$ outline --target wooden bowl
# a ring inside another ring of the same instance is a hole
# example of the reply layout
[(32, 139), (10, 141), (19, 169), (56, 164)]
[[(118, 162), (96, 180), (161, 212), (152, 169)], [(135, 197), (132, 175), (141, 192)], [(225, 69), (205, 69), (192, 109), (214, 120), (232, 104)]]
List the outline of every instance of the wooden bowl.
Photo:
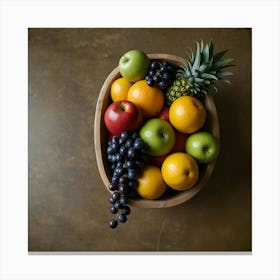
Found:
[[(105, 127), (104, 120), (104, 113), (111, 101), (110, 94), (110, 88), (113, 81), (121, 76), (117, 66), (109, 75), (106, 79), (101, 89), (96, 106), (94, 129), (94, 143), (98, 168), (101, 178), (109, 192), (108, 186), (112, 175), (111, 174), (106, 158), (106, 146), (108, 137), (108, 133)], [(181, 204), (189, 200), (201, 190), (206, 184), (214, 169), (216, 160), (206, 165), (199, 165), (200, 171), (198, 182), (191, 189), (184, 191), (174, 191), (170, 189), (160, 198), (156, 200), (149, 200), (141, 198), (136, 195), (129, 199), (129, 204), (136, 207), (145, 208), (163, 208), (170, 207)], [(210, 95), (204, 98), (204, 104), (207, 111), (207, 119), (203, 128), (204, 129), (212, 133), (215, 137), (219, 139), (219, 123), (215, 105), (213, 98)], [(151, 59), (165, 60), (177, 66), (183, 65), (186, 61), (182, 58), (174, 55), (166, 54), (150, 54), (147, 56)]]

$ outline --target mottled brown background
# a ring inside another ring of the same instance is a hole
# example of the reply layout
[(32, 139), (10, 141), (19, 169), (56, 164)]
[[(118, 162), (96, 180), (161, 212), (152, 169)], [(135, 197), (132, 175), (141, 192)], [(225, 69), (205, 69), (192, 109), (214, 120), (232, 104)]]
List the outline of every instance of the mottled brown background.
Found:
[[(28, 237), (28, 247), (30, 251), (251, 251), (251, 135), (251, 29), (245, 28), (193, 29), (41, 29), (31, 28), (28, 32), (28, 100), (29, 136)], [(162, 209), (141, 209), (133, 208), (127, 223), (112, 231), (108, 226), (109, 214), (108, 192), (100, 179), (96, 163), (93, 138), (95, 106), (100, 89), (106, 77), (117, 64), (120, 57), (127, 50), (137, 48), (149, 53), (168, 53), (184, 56), (188, 47), (195, 48), (194, 40), (213, 40), (217, 51), (229, 48), (228, 56), (235, 58), (234, 75), (231, 80), (233, 85), (219, 84), (219, 93), (214, 96), (220, 121), (221, 137), (221, 152), (214, 172), (208, 184), (200, 193), (187, 203), (172, 208)]]

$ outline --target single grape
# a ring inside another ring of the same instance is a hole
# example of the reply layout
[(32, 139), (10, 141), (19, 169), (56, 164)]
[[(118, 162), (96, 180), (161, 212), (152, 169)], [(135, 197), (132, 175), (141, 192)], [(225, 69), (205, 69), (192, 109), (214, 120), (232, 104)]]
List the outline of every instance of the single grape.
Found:
[(111, 195), (109, 198), (109, 202), (112, 204), (114, 204), (115, 203)]
[(162, 90), (166, 89), (167, 85), (167, 83), (163, 80), (161, 80), (158, 84), (158, 85)]
[(108, 154), (107, 158), (109, 162), (112, 162), (112, 159), (113, 155), (112, 154)]
[(124, 168), (129, 168), (127, 169), (135, 167), (135, 165), (133, 161), (132, 160), (128, 160), (126, 161), (124, 166), (126, 167)]
[(118, 144), (119, 138), (118, 137), (114, 135), (115, 136), (113, 136), (111, 141), (113, 142), (111, 143), (115, 143)]
[(141, 150), (144, 146), (142, 139), (139, 137), (135, 139), (134, 143), (133, 148), (137, 150)]
[(129, 138), (131, 139), (127, 139), (125, 145), (125, 147), (129, 148), (133, 146), (134, 142), (133, 139)]
[(132, 147), (130, 147), (127, 152), (127, 156), (128, 158), (134, 160), (132, 159), (136, 159), (139, 154), (137, 151), (138, 150), (136, 150)]
[(150, 65), (150, 69), (157, 69), (159, 65), (160, 64), (156, 61), (152, 61)]
[(116, 153), (119, 147), (119, 143), (117, 142), (112, 142), (111, 146), (109, 147), (112, 147), (113, 152)]
[(119, 154), (125, 156), (127, 152), (128, 148), (123, 145), (121, 146), (120, 146), (119, 150)]
[(124, 205), (127, 204), (127, 197), (125, 196), (121, 196), (120, 199), (120, 204)]
[(111, 163), (110, 168), (113, 172), (116, 167), (116, 163)]
[(158, 83), (159, 82), (161, 78), (160, 79), (160, 74), (157, 72), (153, 77), (154, 82)]
[(114, 153), (112, 145), (111, 145), (107, 147), (107, 155), (112, 155)]
[(110, 191), (114, 191), (118, 189), (118, 184), (116, 182), (112, 182), (108, 185), (110, 186), (108, 187)]
[(119, 184), (119, 188), (118, 189), (121, 194), (125, 196), (127, 196), (129, 192), (129, 188), (125, 185), (123, 184)]
[(135, 169), (128, 169), (128, 174), (127, 172), (128, 176), (127, 175), (128, 179), (136, 179), (137, 175), (137, 170)]
[(116, 228), (118, 224), (118, 221), (114, 219), (111, 219), (109, 222), (110, 229), (111, 228)]
[(120, 193), (119, 192), (115, 192), (110, 196), (109, 201), (111, 204), (115, 204), (119, 199), (120, 197)]
[(119, 179), (119, 183), (122, 184), (126, 185), (128, 182), (128, 177), (124, 175), (122, 175)]
[(126, 140), (122, 138), (120, 138), (119, 141), (119, 145), (121, 146), (125, 144)]
[(112, 163), (117, 162), (116, 154), (113, 154), (111, 157), (111, 162), (114, 162)]
[(167, 61), (163, 61), (162, 63), (162, 67), (166, 68), (170, 65)]
[(110, 209), (110, 211), (112, 214), (116, 214), (118, 211), (118, 209), (114, 206), (113, 205)]
[(116, 201), (114, 205), (115, 208), (118, 209), (122, 209), (123, 205), (119, 202), (121, 201)]
[(119, 153), (118, 153), (114, 156), (116, 157), (116, 160), (118, 163), (121, 162), (121, 164), (124, 159), (124, 155), (122, 155)]
[(166, 81), (168, 81), (170, 78), (170, 74), (168, 72), (164, 72), (162, 75), (162, 79)]
[(131, 179), (130, 181), (129, 179), (128, 186), (130, 188), (135, 188), (136, 184), (137, 186), (137, 181), (133, 179)]
[(121, 212), (122, 214), (129, 215), (131, 211), (129, 206), (125, 205), (122, 209)]
[(116, 167), (114, 171), (114, 175), (116, 175), (118, 177), (122, 176), (125, 172), (124, 168), (122, 167)]
[(130, 135), (129, 131), (122, 131), (120, 137), (122, 139), (125, 141), (130, 137)]
[(111, 180), (112, 183), (118, 183), (119, 181), (119, 177), (114, 175), (113, 176)]
[(155, 82), (154, 84), (153, 75), (155, 74), (151, 74), (151, 75), (145, 77), (147, 78), (145, 78), (148, 85), (152, 87), (153, 85), (154, 87)]
[(125, 214), (121, 214), (118, 216), (118, 220), (122, 223), (125, 223), (127, 220), (127, 218)]
[(160, 69), (161, 74), (165, 72), (167, 70), (167, 66), (162, 64), (161, 68)]
[(112, 196), (114, 199), (116, 201), (120, 199), (120, 193), (118, 192), (114, 192), (112, 195)]

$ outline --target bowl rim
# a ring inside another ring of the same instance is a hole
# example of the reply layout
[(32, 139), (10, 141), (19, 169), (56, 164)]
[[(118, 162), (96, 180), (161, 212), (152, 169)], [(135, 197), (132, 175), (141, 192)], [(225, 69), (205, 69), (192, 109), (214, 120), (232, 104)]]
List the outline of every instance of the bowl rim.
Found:
[[(188, 190), (175, 192), (177, 194), (165, 200), (161, 198), (154, 200), (150, 200), (142, 198), (133, 198), (129, 199), (129, 205), (141, 208), (163, 208), (172, 207), (183, 203), (189, 200), (197, 194), (206, 184), (213, 172), (217, 159), (207, 164), (205, 169), (204, 176), (200, 177), (197, 183), (193, 187)], [(121, 77), (118, 65), (110, 73), (105, 80), (100, 90), (95, 110), (94, 127), (94, 146), (99, 174), (107, 190), (111, 192), (108, 188), (109, 182), (104, 165), (103, 160), (102, 148), (101, 129), (103, 104), (104, 97), (105, 97), (109, 87), (116, 78)], [(212, 96), (209, 95), (204, 98), (204, 104), (207, 109), (211, 108), (211, 112), (207, 110), (208, 120), (210, 115), (211, 124), (216, 124), (211, 127), (212, 134), (220, 141), (220, 134), (219, 121), (215, 104)], [(152, 53), (148, 55), (149, 59), (167, 60), (179, 66), (185, 63), (185, 59), (176, 55), (160, 53)]]

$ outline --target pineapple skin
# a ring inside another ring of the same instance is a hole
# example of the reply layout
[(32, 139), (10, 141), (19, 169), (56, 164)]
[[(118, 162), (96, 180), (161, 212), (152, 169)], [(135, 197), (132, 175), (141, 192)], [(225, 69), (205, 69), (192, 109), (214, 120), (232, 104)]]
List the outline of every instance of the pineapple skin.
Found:
[(187, 95), (202, 99), (209, 93), (211, 87), (216, 91), (218, 91), (214, 84), (216, 81), (220, 80), (229, 84), (231, 84), (229, 80), (224, 77), (228, 76), (233, 74), (232, 73), (224, 70), (224, 68), (235, 65), (229, 65), (228, 63), (232, 61), (232, 58), (222, 58), (227, 52), (229, 50), (224, 50), (215, 54), (213, 50), (214, 48), (212, 41), (205, 45), (202, 40), (201, 43), (196, 42), (197, 44), (197, 49), (195, 55), (192, 50), (190, 50), (189, 57), (186, 62), (177, 72), (177, 79), (173, 83), (171, 87), (167, 90), (165, 98), (167, 106), (170, 106), (178, 97)]
[(189, 86), (186, 79), (182, 77), (180, 77), (176, 79), (168, 90), (166, 94), (166, 102), (169, 107), (175, 100), (181, 96), (182, 96), (188, 95), (188, 92)]
[(188, 83), (186, 78), (182, 77), (178, 77), (173, 83), (166, 93), (165, 102), (166, 100), (166, 105), (169, 106), (178, 98), (182, 96), (191, 96), (195, 97), (199, 99), (203, 99), (204, 95), (200, 94), (196, 92), (196, 93), (192, 91), (190, 86)]

